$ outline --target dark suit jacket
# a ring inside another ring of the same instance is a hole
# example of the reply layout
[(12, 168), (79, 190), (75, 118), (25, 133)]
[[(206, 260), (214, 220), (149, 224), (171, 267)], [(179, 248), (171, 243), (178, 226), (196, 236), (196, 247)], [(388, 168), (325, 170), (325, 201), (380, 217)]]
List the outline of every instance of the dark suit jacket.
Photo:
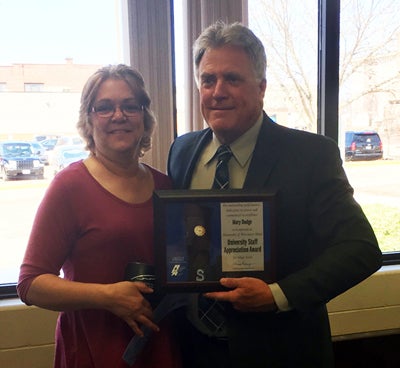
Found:
[[(229, 315), (229, 344), (233, 365), (239, 367), (333, 367), (329, 323), (325, 303), (369, 276), (381, 266), (381, 253), (372, 229), (360, 207), (353, 198), (353, 191), (343, 170), (338, 148), (335, 142), (323, 136), (283, 127), (275, 123), (265, 115), (243, 188), (258, 189), (272, 188), (278, 190), (277, 213), (277, 280), (293, 309), (289, 312), (275, 313), (242, 313), (234, 312)], [(188, 188), (194, 168), (200, 154), (213, 135), (210, 128), (178, 137), (171, 147), (168, 162), (168, 172), (177, 189)]]

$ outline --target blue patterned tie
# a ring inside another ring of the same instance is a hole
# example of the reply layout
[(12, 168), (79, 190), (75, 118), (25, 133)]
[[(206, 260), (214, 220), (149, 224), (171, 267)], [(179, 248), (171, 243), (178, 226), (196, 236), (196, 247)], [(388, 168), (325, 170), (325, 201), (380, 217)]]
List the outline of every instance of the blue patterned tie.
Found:
[[(199, 294), (198, 297), (197, 307), (198, 317), (201, 324), (197, 324), (198, 328), (208, 335), (222, 338), (226, 337), (226, 330), (225, 309), (224, 304), (211, 299), (206, 298)], [(217, 150), (216, 154), (217, 158), (217, 162), (214, 180), (212, 188), (215, 189), (229, 189), (229, 175), (228, 162), (232, 156), (232, 152), (229, 146), (225, 145), (221, 145)]]
[(225, 145), (221, 145), (217, 150), (216, 155), (218, 160), (217, 162), (214, 180), (212, 188), (215, 189), (229, 189), (229, 175), (228, 162), (232, 156), (232, 152), (229, 146)]

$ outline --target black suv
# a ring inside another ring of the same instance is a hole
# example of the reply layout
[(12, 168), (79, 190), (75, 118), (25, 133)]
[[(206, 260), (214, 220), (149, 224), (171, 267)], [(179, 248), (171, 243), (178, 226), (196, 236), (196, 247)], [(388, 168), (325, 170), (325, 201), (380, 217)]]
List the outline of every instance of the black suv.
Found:
[(38, 156), (33, 153), (30, 143), (21, 141), (8, 141), (4, 142), (0, 142), (0, 175), (4, 181), (14, 178), (31, 178), (44, 179), (44, 166), (40, 161)]
[(345, 161), (356, 160), (381, 159), (383, 156), (383, 149), (382, 142), (377, 132), (373, 131), (349, 131), (345, 133)]

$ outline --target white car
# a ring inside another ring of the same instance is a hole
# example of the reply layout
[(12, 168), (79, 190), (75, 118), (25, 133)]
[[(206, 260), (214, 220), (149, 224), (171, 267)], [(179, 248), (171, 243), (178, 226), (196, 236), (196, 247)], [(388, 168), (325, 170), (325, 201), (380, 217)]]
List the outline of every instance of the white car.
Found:
[(87, 158), (90, 152), (86, 150), (83, 145), (62, 145), (57, 147), (53, 150), (52, 163), (54, 167), (54, 174), (56, 174), (63, 169), (72, 163)]
[(31, 148), (34, 154), (38, 156), (41, 163), (45, 165), (49, 165), (49, 155), (45, 147), (39, 142), (33, 141), (34, 142), (29, 142), (31, 146)]

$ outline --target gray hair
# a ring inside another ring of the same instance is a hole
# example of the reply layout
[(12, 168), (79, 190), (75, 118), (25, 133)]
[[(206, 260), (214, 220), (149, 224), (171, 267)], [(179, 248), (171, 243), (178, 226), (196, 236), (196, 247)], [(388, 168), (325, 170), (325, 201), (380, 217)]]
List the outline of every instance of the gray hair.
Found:
[(87, 149), (93, 153), (95, 149), (95, 143), (93, 137), (93, 128), (91, 118), (91, 114), (92, 108), (101, 85), (105, 81), (109, 79), (124, 80), (132, 90), (139, 104), (143, 106), (144, 116), (144, 135), (141, 140), (141, 145), (139, 148), (142, 155), (151, 148), (151, 137), (156, 124), (156, 120), (154, 114), (150, 109), (151, 100), (146, 90), (144, 81), (142, 75), (135, 69), (126, 65), (119, 64), (117, 65), (110, 65), (97, 70), (87, 81), (83, 89), (81, 97), (81, 102), (77, 127), (80, 134), (85, 141)]
[(227, 24), (221, 21), (218, 21), (207, 28), (203, 31), (194, 43), (193, 48), (194, 73), (197, 84), (198, 82), (199, 65), (204, 54), (207, 49), (212, 49), (221, 47), (226, 45), (230, 45), (240, 47), (246, 52), (250, 59), (257, 79), (262, 80), (266, 78), (266, 55), (264, 47), (262, 43), (250, 29), (237, 22), (231, 24)]

